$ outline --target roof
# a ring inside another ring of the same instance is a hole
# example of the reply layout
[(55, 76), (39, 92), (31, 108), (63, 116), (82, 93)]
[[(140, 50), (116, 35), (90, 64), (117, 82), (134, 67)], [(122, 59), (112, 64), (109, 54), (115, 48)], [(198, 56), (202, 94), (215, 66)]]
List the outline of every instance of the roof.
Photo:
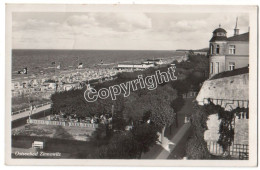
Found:
[(218, 28), (214, 30), (213, 33), (222, 32), (227, 33), (225, 29), (221, 28)]
[(246, 33), (237, 35), (227, 38), (228, 41), (249, 41), (249, 32)]
[(233, 69), (235, 70), (222, 72), (220, 73), (215, 75), (211, 78), (209, 79), (211, 80), (218, 79), (220, 78), (233, 76), (243, 74), (249, 73), (249, 67), (242, 67), (244, 68)]
[(217, 41), (227, 41), (228, 38), (225, 36), (213, 36), (210, 41), (210, 42)]

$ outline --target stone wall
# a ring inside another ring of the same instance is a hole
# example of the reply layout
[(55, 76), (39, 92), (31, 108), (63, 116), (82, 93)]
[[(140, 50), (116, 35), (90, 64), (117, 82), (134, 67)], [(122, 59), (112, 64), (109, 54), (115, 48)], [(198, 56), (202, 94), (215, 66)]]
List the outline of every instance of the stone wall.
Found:
[(205, 141), (218, 141), (219, 137), (219, 128), (220, 120), (218, 120), (218, 114), (213, 114), (209, 116), (208, 119), (207, 124), (208, 128), (209, 129), (205, 131), (204, 136)]
[(236, 108), (237, 107), (243, 107), (247, 108), (249, 103), (248, 104), (249, 98), (249, 74), (247, 73), (245, 74), (244, 74), (228, 77), (221, 78), (212, 80), (208, 80), (204, 82), (202, 87), (196, 99), (200, 105), (205, 105), (203, 104), (207, 103), (207, 99), (211, 98), (214, 104), (220, 105), (227, 110), (231, 110)]
[[(249, 73), (234, 76), (205, 81), (196, 99), (200, 105), (203, 105), (207, 103), (209, 98), (214, 104), (222, 106), (226, 110), (232, 110), (238, 107), (243, 107), (248, 108), (249, 104)], [(234, 144), (248, 144), (248, 119), (244, 118), (239, 119), (236, 116), (235, 121), (235, 129)], [(214, 114), (209, 116), (207, 123), (208, 129), (204, 134), (204, 139), (207, 141), (217, 141), (219, 136), (218, 131), (219, 133), (219, 126), (220, 122), (217, 114)]]
[(239, 144), (245, 144), (249, 145), (249, 133), (248, 135), (249, 129), (249, 119), (238, 119), (236, 116), (235, 123), (235, 128), (234, 143)]
[[(238, 117), (236, 117), (235, 120), (235, 126), (234, 130), (235, 130), (234, 140), (234, 144), (247, 144), (247, 145), (249, 144), (248, 128), (249, 124), (248, 123), (249, 119), (238, 119)], [(208, 130), (205, 131), (204, 136), (205, 141), (218, 141), (219, 137), (219, 128), (220, 120), (218, 120), (218, 114), (214, 114), (210, 115), (208, 120), (207, 122)]]

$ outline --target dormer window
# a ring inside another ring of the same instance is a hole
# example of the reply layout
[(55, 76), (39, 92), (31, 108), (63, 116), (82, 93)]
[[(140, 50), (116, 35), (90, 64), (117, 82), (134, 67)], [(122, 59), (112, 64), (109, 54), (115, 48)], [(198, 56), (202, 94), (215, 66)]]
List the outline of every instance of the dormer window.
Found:
[(219, 54), (220, 48), (220, 46), (218, 45), (216, 45), (216, 54)]

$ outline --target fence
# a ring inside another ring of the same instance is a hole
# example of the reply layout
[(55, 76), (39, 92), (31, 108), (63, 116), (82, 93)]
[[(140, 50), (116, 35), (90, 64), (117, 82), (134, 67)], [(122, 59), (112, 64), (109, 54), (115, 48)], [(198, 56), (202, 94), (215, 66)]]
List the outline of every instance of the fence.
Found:
[[(249, 147), (248, 145), (244, 144), (232, 144), (228, 149), (228, 153), (233, 157), (241, 159), (248, 159)], [(207, 141), (207, 146), (210, 153), (214, 155), (222, 155), (224, 153), (222, 147), (216, 142), (218, 141)]]
[[(10, 113), (13, 115), (18, 114), (23, 112), (28, 111), (30, 110), (30, 106), (29, 108), (26, 108), (18, 111), (12, 112)], [(47, 103), (40, 104), (35, 106), (35, 108), (39, 108), (45, 106), (49, 104), (52, 104), (52, 102), (45, 102)]]
[(27, 119), (27, 123), (30, 124), (36, 124), (51, 125), (67, 126), (74, 127), (79, 127), (88, 128), (92, 128), (94, 129), (98, 127), (98, 124), (81, 123), (79, 122), (65, 122), (57, 121), (45, 120), (31, 119)]

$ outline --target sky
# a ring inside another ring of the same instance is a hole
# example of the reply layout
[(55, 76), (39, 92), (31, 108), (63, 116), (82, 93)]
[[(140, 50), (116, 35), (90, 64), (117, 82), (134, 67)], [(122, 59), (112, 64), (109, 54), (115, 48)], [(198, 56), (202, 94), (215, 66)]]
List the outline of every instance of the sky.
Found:
[(70, 12), (17, 12), (12, 14), (12, 49), (94, 49), (117, 50), (165, 50), (188, 49), (197, 49), (204, 48), (209, 46), (209, 41), (212, 36), (212, 32), (221, 25), (227, 32), (227, 36), (232, 36), (236, 21), (236, 17), (238, 17), (238, 27), (241, 33), (248, 32), (249, 20), (248, 14), (244, 13), (180, 13), (154, 13), (132, 12), (86, 12), (82, 13)]

